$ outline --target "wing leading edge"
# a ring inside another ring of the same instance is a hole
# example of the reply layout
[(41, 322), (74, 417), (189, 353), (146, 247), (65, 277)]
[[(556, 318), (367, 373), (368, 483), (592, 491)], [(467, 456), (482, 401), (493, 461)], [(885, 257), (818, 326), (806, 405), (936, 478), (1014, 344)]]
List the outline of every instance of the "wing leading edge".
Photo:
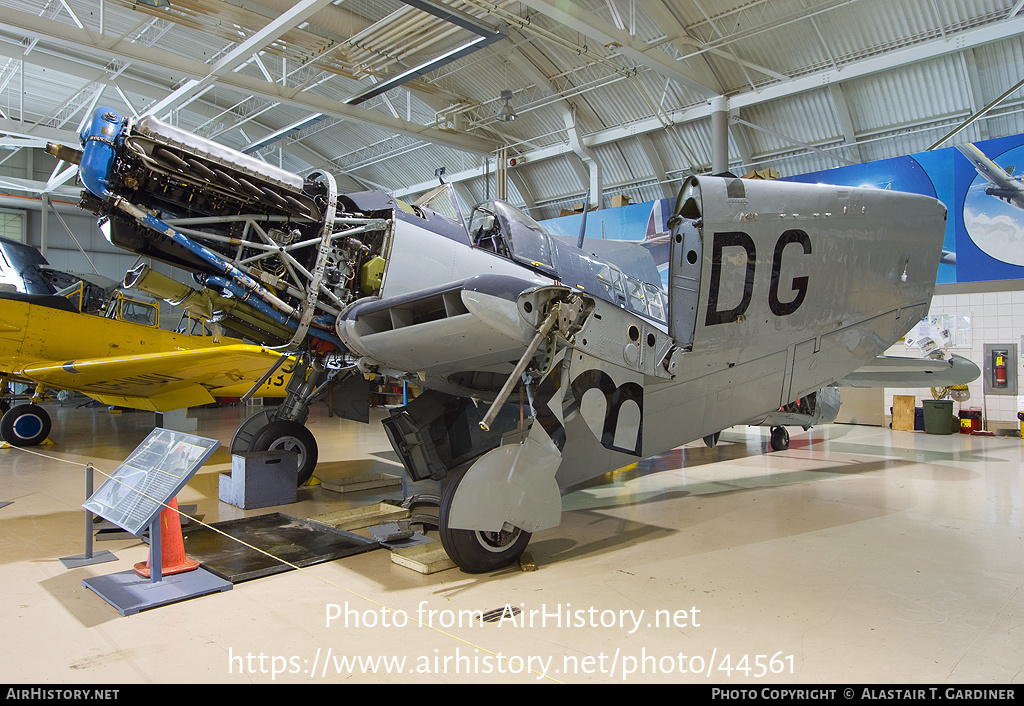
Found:
[[(260, 346), (238, 344), (185, 351), (172, 351), (96, 359), (41, 362), (30, 364), (22, 369), (21, 376), (53, 388), (76, 390), (103, 403), (161, 412), (215, 402), (215, 397), (236, 396), (247, 390), (281, 355)], [(265, 381), (259, 394), (267, 395), (279, 387), (283, 397), (286, 375)]]

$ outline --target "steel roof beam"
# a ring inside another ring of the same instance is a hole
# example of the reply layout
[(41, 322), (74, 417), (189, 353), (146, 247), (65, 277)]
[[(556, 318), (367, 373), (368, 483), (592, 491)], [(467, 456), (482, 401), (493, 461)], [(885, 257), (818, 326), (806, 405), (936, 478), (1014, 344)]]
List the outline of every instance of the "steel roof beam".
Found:
[(247, 61), (257, 53), (287, 32), (320, 10), (332, 4), (333, 0), (302, 0), (236, 46), (215, 62), (204, 78), (191, 80), (149, 109), (148, 113), (156, 115), (175, 109), (189, 96), (199, 89), (212, 84), (219, 78), (233, 71), (242, 61)]
[(620, 53), (632, 61), (650, 68), (661, 75), (674, 80), (705, 97), (710, 98), (721, 93), (717, 79), (701, 68), (672, 58), (658, 46), (652, 46), (623, 30), (619, 29), (580, 7), (570, 3), (541, 0), (523, 0), (522, 4), (544, 14), (562, 24), (580, 32), (606, 46), (615, 45)]
[[(499, 146), (495, 141), (471, 135), (442, 132), (430, 125), (426, 126), (395, 118), (389, 115), (352, 106), (295, 88), (285, 87), (239, 73), (229, 72), (217, 77), (216, 84), (272, 100), (278, 100), (309, 110), (374, 126), (383, 130), (415, 136), (430, 142), (477, 154), (488, 154)], [(82, 51), (113, 56), (153, 67), (198, 82), (210, 74), (210, 67), (206, 64), (166, 51), (141, 46), (118, 38), (100, 37), (72, 26), (43, 20), (33, 15), (13, 10), (5, 10), (4, 23), (29, 36), (67, 44)]]
[(845, 91), (842, 84), (831, 84), (829, 88), (843, 135), (854, 161), (859, 162), (864, 161), (860, 148), (857, 142), (856, 133), (851, 112), (846, 99)]
[[(814, 90), (897, 68), (1013, 37), (1024, 33), (1024, 16), (986, 25), (954, 35), (946, 39), (938, 39), (847, 64), (838, 70), (828, 70), (762, 88), (757, 92), (747, 92), (729, 97), (730, 108), (735, 109), (769, 102), (807, 91)], [(589, 148), (664, 129), (664, 123), (655, 117), (627, 125), (610, 128), (589, 134), (583, 138), (583, 144)], [(704, 104), (672, 112), (667, 115), (674, 125), (710, 118), (710, 104)], [(532, 163), (564, 155), (573, 151), (568, 144), (560, 144), (524, 153), (523, 160)], [(450, 181), (480, 177), (484, 170), (475, 168), (449, 175)], [(421, 183), (396, 191), (398, 196), (418, 193), (431, 187), (429, 183)]]
[[(666, 34), (672, 44), (682, 55), (686, 55), (688, 47), (699, 46), (699, 42), (689, 34), (683, 26), (661, 0), (652, 0), (642, 5), (643, 10), (656, 22)], [(704, 81), (707, 87), (720, 95), (724, 93), (724, 89), (705, 57), (702, 55), (688, 62), (690, 65), (699, 64), (699, 69), (704, 76)], [(732, 61), (739, 61), (736, 57), (724, 51), (720, 53)]]
[(637, 137), (638, 144), (646, 157), (660, 188), (664, 198), (672, 198), (676, 195), (668, 182), (668, 178), (663, 161), (650, 136), (645, 134)]

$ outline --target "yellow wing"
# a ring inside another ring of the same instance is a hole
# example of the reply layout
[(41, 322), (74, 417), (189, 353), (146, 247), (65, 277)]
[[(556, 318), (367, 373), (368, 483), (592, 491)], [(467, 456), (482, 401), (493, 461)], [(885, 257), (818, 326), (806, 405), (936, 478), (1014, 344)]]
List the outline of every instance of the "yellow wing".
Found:
[[(103, 403), (161, 412), (215, 402), (215, 397), (236, 396), (249, 387), (272, 366), (280, 354), (255, 345), (238, 344), (182, 351), (157, 352), (114, 357), (38, 362), (27, 365), (20, 372), (21, 376), (53, 388), (80, 392)], [(278, 372), (263, 385), (258, 393), (263, 396), (283, 395), (291, 365), (286, 362)]]

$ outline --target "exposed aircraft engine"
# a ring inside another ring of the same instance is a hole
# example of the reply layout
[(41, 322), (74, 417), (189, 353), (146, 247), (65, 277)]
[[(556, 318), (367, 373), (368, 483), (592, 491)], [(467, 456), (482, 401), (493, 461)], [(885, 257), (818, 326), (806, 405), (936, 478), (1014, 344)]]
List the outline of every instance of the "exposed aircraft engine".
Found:
[(81, 178), (89, 190), (81, 205), (108, 219), (107, 238), (117, 246), (191, 272), (195, 281), (209, 291), (211, 302), (231, 301), (231, 307), (217, 307), (211, 317), (230, 330), (268, 345), (290, 348), (345, 349), (332, 330), (337, 316), (352, 300), (376, 293), (374, 277), (391, 223), (393, 202), (377, 193), (360, 208), (359, 196), (338, 198), (334, 178), (321, 172), (303, 178), (150, 117), (123, 120), (111, 109), (99, 109), (82, 135)]
[(116, 246), (190, 272), (199, 289), (175, 282), (142, 265), (126, 275), (125, 284), (147, 291), (203, 319), (283, 354), (249, 393), (285, 367), (291, 374), (284, 402), (275, 410), (256, 413), (242, 424), (231, 443), (231, 453), (289, 448), (299, 453), (299, 485), (311, 476), (317, 460), (316, 442), (304, 425), (310, 404), (331, 391), (336, 415), (367, 421), (367, 384), (345, 356), (348, 350), (336, 333), (336, 320), (351, 302), (380, 294), (396, 213), (417, 221), (431, 216), (426, 209), (414, 210), (377, 191), (339, 196), (333, 176), (319, 172), (303, 178), (150, 117), (123, 120), (110, 108), (99, 108), (82, 133), (83, 152), (51, 144), (47, 150), (62, 160), (80, 163), (80, 179), (87, 189), (80, 205), (100, 217), (106, 237)]

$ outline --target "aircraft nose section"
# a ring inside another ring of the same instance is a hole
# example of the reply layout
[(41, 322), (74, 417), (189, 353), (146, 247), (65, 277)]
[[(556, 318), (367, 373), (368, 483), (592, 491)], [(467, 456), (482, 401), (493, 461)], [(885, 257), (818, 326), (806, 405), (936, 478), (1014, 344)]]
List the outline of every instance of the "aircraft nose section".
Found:
[(472, 364), (480, 369), (514, 360), (534, 333), (534, 328), (519, 315), (517, 302), (520, 294), (536, 285), (514, 277), (495, 275), (481, 275), (465, 281), (385, 299), (355, 304), (340, 315), (337, 324), (337, 333), (347, 346), (362, 357), (360, 365), (368, 370), (410, 370), (441, 374), (456, 372), (466, 365), (466, 351), (474, 351)]
[(532, 336), (534, 329), (520, 316), (518, 300), (523, 291), (534, 288), (534, 284), (514, 277), (495, 275), (478, 275), (467, 280), (462, 287), (461, 297), (469, 312), (493, 329), (527, 342)]

